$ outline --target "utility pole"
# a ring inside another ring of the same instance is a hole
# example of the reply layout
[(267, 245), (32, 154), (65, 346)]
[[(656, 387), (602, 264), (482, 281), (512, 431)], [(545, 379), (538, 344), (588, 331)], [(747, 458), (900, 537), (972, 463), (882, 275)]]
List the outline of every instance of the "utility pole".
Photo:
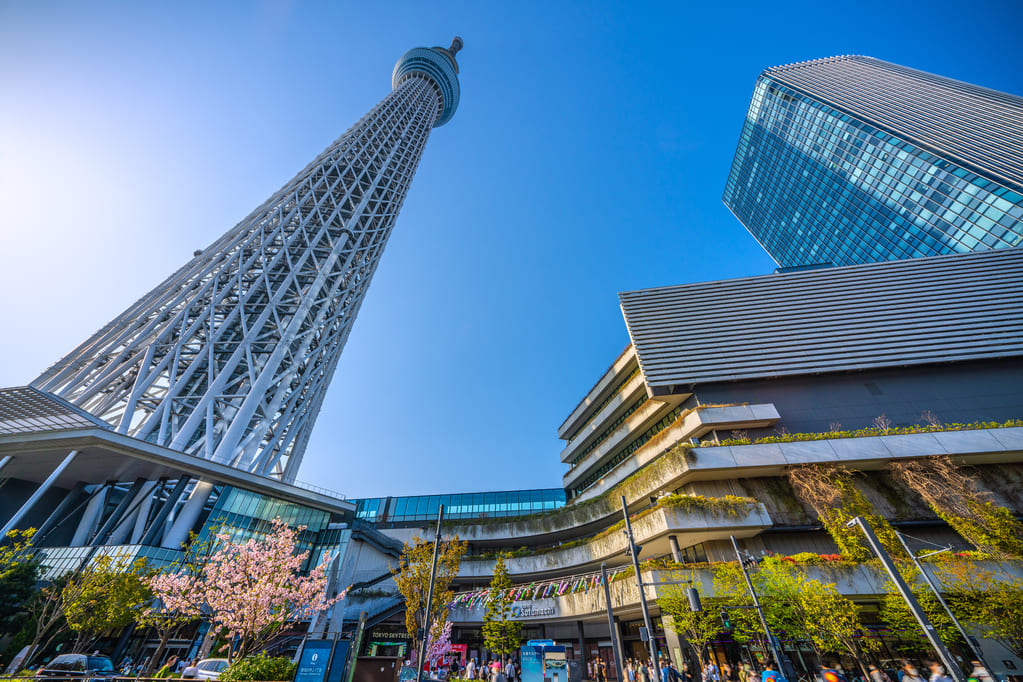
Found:
[(606, 567), (606, 563), (601, 563), (601, 577), (604, 587), (605, 598), (613, 652), (616, 672), (616, 680), (623, 682), (623, 677), (620, 657), (621, 653), (615, 622), (608, 578)]
[[(894, 531), (902, 546), (913, 562), (923, 579), (960, 633), (962, 638), (980, 664), (991, 674), (991, 669), (984, 657), (981, 648), (973, 642), (942, 596), (938, 587), (922, 566), (914, 553), (910, 551), (909, 547), (901, 533)], [(949, 550), (949, 547), (927, 555), (936, 554)]]
[(747, 553), (745, 557), (741, 554), (734, 536), (730, 536), (732, 544), (749, 592), (752, 598), (755, 610), (756, 610), (760, 620), (773, 658), (774, 658), (778, 672), (783, 672), (783, 664), (781, 655), (777, 648), (774, 637), (769, 628), (757, 595), (747, 570), (747, 563), (755, 560)]
[(869, 523), (862, 516), (857, 516), (847, 522), (846, 527), (859, 526), (874, 554), (879, 558), (894, 584), (923, 630), (927, 638), (943, 662), (948, 672), (955, 682), (965, 682), (961, 670), (949, 651), (941, 640), (936, 631), (910, 590), (891, 558), (881, 545)]
[(647, 603), (639, 564), (638, 555), (641, 548), (635, 544), (625, 495), (621, 495), (621, 501), (625, 524), (625, 532), (629, 546), (638, 587), (644, 623), (648, 638), (647, 642), (651, 665), (657, 666), (657, 651)]
[(430, 578), (424, 623), (419, 655), (417, 659), (417, 673), (416, 682), (420, 681), (422, 677), (431, 623), (432, 602), (441, 536), (441, 527), (444, 511), (444, 506), (442, 503), (439, 507), (433, 557)]

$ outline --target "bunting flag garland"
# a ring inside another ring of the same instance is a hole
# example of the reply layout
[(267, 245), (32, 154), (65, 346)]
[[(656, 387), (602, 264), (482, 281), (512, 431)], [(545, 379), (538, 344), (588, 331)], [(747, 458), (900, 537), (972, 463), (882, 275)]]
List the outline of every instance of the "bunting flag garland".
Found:
[[(593, 573), (547, 581), (535, 582), (514, 587), (508, 591), (508, 595), (512, 601), (525, 601), (584, 592), (604, 586), (602, 576), (598, 573)], [(473, 609), (479, 606), (488, 604), (498, 593), (493, 592), (489, 587), (456, 594), (450, 603), (449, 607), (461, 606)], [(619, 568), (608, 574), (608, 581), (613, 582), (617, 576), (628, 568)]]

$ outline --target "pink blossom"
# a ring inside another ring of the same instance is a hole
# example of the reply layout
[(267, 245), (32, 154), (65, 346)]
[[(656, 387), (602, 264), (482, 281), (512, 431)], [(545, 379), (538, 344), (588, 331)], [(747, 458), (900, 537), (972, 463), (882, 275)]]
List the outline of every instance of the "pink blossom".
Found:
[(305, 527), (292, 528), (276, 517), (271, 531), (265, 538), (236, 543), (226, 534), (217, 534), (218, 548), (198, 574), (182, 571), (175, 574), (161, 574), (150, 579), (149, 584), (167, 610), (206, 618), (230, 637), (237, 635), (243, 640), (243, 654), (247, 644), (271, 636), (289, 621), (307, 618), (327, 608), (343, 597), (344, 593), (333, 599), (327, 599), (325, 593), (327, 582), (325, 571), (330, 558), (325, 558), (323, 563), (304, 577), (298, 574), (309, 553), (295, 553), (297, 536)]

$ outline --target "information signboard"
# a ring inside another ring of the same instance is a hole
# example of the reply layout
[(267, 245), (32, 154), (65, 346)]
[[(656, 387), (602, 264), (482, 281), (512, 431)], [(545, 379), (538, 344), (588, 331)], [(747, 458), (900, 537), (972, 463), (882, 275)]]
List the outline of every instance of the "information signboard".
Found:
[(295, 682), (325, 682), (330, 655), (334, 642), (330, 640), (307, 640), (304, 644), (296, 675), (294, 679)]

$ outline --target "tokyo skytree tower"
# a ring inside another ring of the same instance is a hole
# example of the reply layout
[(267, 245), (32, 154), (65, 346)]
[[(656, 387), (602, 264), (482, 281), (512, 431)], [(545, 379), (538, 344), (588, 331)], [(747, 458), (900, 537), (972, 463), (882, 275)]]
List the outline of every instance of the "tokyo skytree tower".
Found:
[(455, 57), (463, 42), (456, 37), (449, 48), (415, 48), (403, 54), (393, 69), (392, 92), (269, 199), (193, 259), (30, 384), (60, 396), (111, 423), (121, 433), (249, 471), (293, 481), (329, 383), (402, 204), (432, 128), (449, 122), (459, 103), (458, 66)]

